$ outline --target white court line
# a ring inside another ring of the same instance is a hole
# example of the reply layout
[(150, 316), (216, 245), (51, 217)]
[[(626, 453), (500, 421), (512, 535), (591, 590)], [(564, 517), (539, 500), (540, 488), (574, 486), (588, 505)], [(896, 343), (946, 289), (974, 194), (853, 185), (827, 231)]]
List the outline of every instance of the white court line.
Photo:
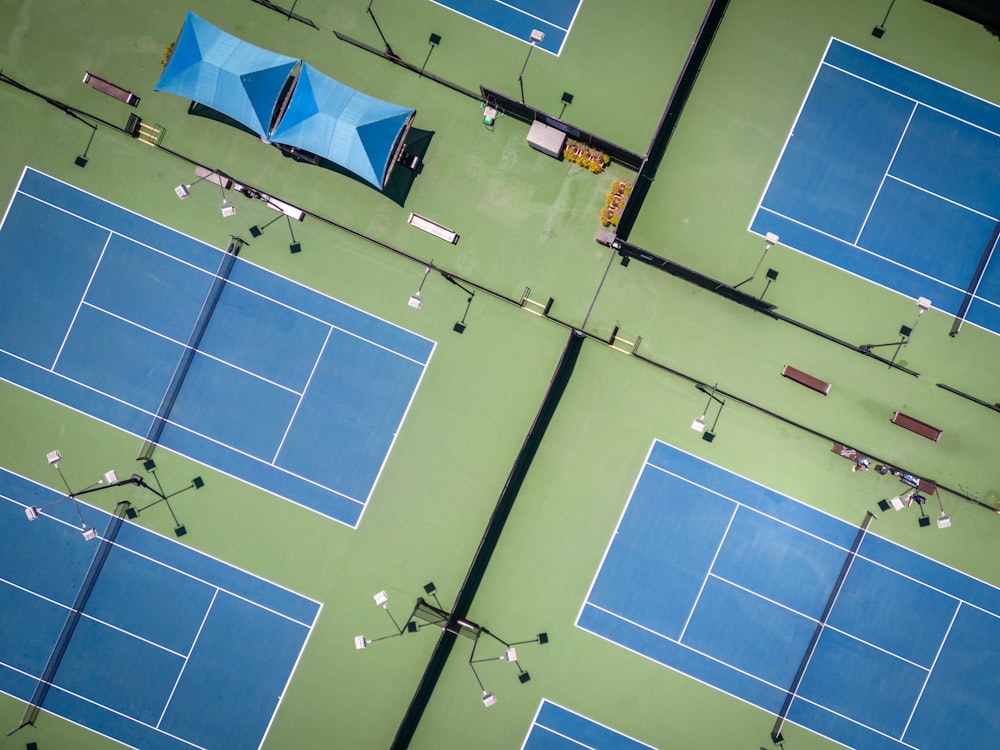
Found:
[[(162, 730), (148, 723), (92, 699), (69, 690), (49, 681), (48, 687), (69, 696), (136, 724), (183, 743), (197, 750), (209, 750), (184, 738)], [(37, 677), (4, 662), (0, 661), (0, 666), (37, 682), (44, 682)], [(99, 732), (90, 726), (76, 721), (71, 721), (76, 725), (122, 744), (122, 739)], [(65, 719), (62, 715), (42, 708), (47, 713)], [(23, 702), (23, 698), (11, 695), (16, 699)], [(5, 691), (0, 691), (8, 695)]]
[(918, 694), (913, 707), (900, 736), (900, 742), (906, 733), (918, 707), (923, 697), (924, 692), (943, 649), (947, 641), (955, 621), (962, 607), (962, 603), (960, 600), (954, 612), (944, 635), (923, 683)]
[(91, 273), (89, 277), (83, 293), (78, 303), (55, 356), (49, 368), (50, 370), (54, 370), (57, 365), (62, 352), (72, 332), (81, 308), (85, 302), (86, 297), (97, 273), (111, 238), (110, 234), (106, 239)]
[(713, 574), (713, 570), (731, 529), (736, 516), (740, 508), (738, 504), (735, 503), (725, 529), (717, 545), (705, 575), (702, 580), (700, 587), (677, 640), (681, 643), (685, 635), (689, 624), (700, 601), (702, 595), (709, 580)]
[[(273, 469), (281, 473), (363, 506), (368, 501), (358, 499), (254, 455), (179, 423), (166, 419), (164, 423)], [(6, 355), (30, 365), (130, 408), (142, 414), (153, 417), (154, 413), (64, 374), (50, 371), (43, 366), (1, 349), (0, 354)], [(2, 381), (10, 383), (26, 391), (43, 397), (54, 403), (60, 404), (77, 412), (120, 430), (130, 433), (141, 439), (143, 435), (133, 432), (122, 426), (97, 418), (91, 413), (69, 405), (49, 395), (26, 387), (21, 383), (0, 377)], [(295, 499), (279, 495), (274, 491), (248, 481), (246, 477), (230, 473), (217, 466), (210, 466), (215, 470), (269, 493), (280, 497), (338, 522), (343, 522), (316, 509), (295, 501)], [(176, 451), (172, 451), (203, 464), (202, 457), (192, 456)]]
[(912, 107), (906, 123), (902, 130), (874, 194), (864, 218), (852, 243), (856, 247), (860, 242), (861, 237), (864, 233), (871, 215), (880, 196), (886, 180), (891, 172), (892, 166), (901, 147), (906, 136), (908, 130), (919, 105), (914, 103)]
[[(828, 62), (824, 60), (821, 65), (842, 73), (901, 98), (917, 104), (926, 109), (935, 112), (955, 121), (976, 129), (988, 134), (1000, 136), (1000, 132), (995, 131), (959, 116), (947, 110), (943, 110), (923, 100), (918, 99), (854, 72)], [(908, 68), (904, 69), (943, 87), (948, 88), (972, 99), (976, 99), (996, 109), (997, 105), (989, 101), (973, 95), (965, 91), (949, 85)], [(902, 69), (904, 67), (884, 58), (878, 58)]]
[(976, 214), (992, 222), (996, 223), (1000, 218), (989, 215), (984, 212), (929, 190), (921, 186), (888, 173), (887, 178), (893, 181), (907, 186), (915, 190), (931, 196), (943, 202), (948, 203), (964, 210), (970, 213)]
[[(565, 707), (549, 699), (544, 698), (539, 702), (539, 706), (532, 721), (532, 726), (537, 726), (562, 737), (566, 736), (539, 722), (538, 718), (545, 703), (580, 719), (589, 724), (597, 726), (650, 750), (656, 750), (655, 748), (601, 722), (597, 721), (578, 712)], [(527, 743), (528, 736), (522, 744), (522, 750)], [(567, 737), (565, 739), (570, 739), (579, 744), (578, 740)]]
[[(658, 638), (668, 641), (752, 679), (757, 682), (787, 693), (787, 687), (774, 685), (756, 675), (750, 674), (711, 655), (705, 653), (599, 605), (590, 600), (595, 585), (603, 570), (608, 554), (646, 468), (654, 468), (693, 486), (709, 492), (765, 517), (774, 519), (795, 531), (825, 542), (838, 549), (848, 551), (839, 545), (772, 516), (720, 492), (707, 487), (687, 477), (679, 475), (669, 469), (649, 462), (656, 445), (662, 444), (679, 453), (693, 455), (676, 447), (654, 440), (628, 498), (611, 540), (588, 592), (575, 625), (609, 642), (657, 663), (751, 705), (756, 705), (746, 699), (728, 692), (719, 685), (705, 682), (644, 652), (633, 649), (616, 640), (581, 625), (580, 620), (588, 607), (593, 608)], [(974, 608), (999, 619), (1000, 615), (915, 578), (863, 555), (859, 551), (852, 556), (851, 565), (858, 559), (881, 568), (909, 581), (917, 583), (946, 597), (956, 603), (956, 609), (929, 668), (833, 626), (826, 625), (825, 627), (852, 640), (926, 672), (924, 687), (931, 675), (957, 616), (959, 608), (963, 605)], [(880, 730), (853, 719), (796, 693), (791, 698), (805, 702), (821, 710), (881, 736), (889, 738), (905, 747), (912, 747), (900, 738), (893, 737)], [(748, 483), (764, 489), (778, 496), (802, 505), (802, 502), (734, 472), (725, 469), (727, 474)], [(800, 615), (794, 610), (713, 573), (714, 577), (782, 608)], [(905, 548), (910, 553), (928, 560), (946, 570), (952, 571), (977, 582), (985, 583), (947, 565)], [(847, 524), (847, 522), (821, 510), (807, 506), (816, 513)], [(922, 688), (910, 716), (911, 720), (923, 695)], [(817, 623), (816, 618), (801, 615)], [(814, 727), (806, 727), (810, 731), (818, 733)], [(710, 466), (721, 468), (707, 461)], [(871, 535), (876, 538), (882, 538), (875, 534)]]
[[(266, 742), (268, 735), (280, 709), (292, 679), (296, 672), (315, 629), (311, 625), (303, 641), (301, 648), (290, 670), (287, 678), (277, 699), (274, 710), (262, 735), (259, 748), (263, 748)], [(314, 624), (319, 618), (322, 612), (323, 604), (318, 602), (319, 606), (314, 619)]]
[(276, 449), (271, 460), (272, 465), (276, 463), (303, 401), (305, 394), (308, 390), (318, 366), (325, 352), (331, 336), (333, 328), (330, 327), (311, 368), (302, 392), (298, 395), (299, 397)]
[[(503, 6), (518, 13), (523, 16), (542, 22), (546, 25), (564, 32), (568, 32), (568, 28), (564, 28), (559, 26), (548, 19), (540, 16), (535, 15), (515, 5), (499, 0), (493, 0), (498, 5)], [(579, 1), (576, 8), (579, 9)]]
[[(303, 623), (288, 615), (208, 582), (192, 574), (174, 567), (131, 548), (115, 542), (112, 546), (204, 584), (215, 590), (187, 655), (180, 654), (168, 648), (87, 615), (83, 616), (173, 654), (185, 660), (185, 665), (199, 638), (214, 603), (220, 592), (306, 628), (306, 634), (300, 651), (295, 661), (291, 666), (283, 688), (282, 697), (293, 677), (322, 610), (322, 603), (285, 587), (266, 580), (257, 575), (202, 552), (197, 552), (196, 556), (211, 560), (254, 580), (260, 581), (272, 587), (289, 593), (302, 600), (316, 605), (316, 612), (311, 623)], [(192, 742), (160, 729), (160, 725), (183, 672), (182, 668), (156, 726), (152, 725), (49, 682), (49, 686), (74, 697), (149, 729), (178, 740), (193, 748), (204, 749)], [(13, 583), (4, 581), (16, 588), (38, 597), (63, 609), (71, 609), (60, 603), (49, 599), (37, 593)], [(13, 472), (4, 470), (13, 476), (47, 490), (51, 492), (55, 491), (39, 483)], [(280, 695), (261, 740), (262, 745), (279, 707), (281, 699)], [(148, 529), (141, 529), (142, 533), (176, 544), (178, 543)], [(38, 677), (0, 662), (0, 666), (6, 667), (38, 682)], [(75, 525), (57, 518), (43, 514), (45, 518), (56, 522), (69, 528), (78, 529)], [(0, 493), (0, 498), (22, 508), (27, 505)], [(90, 727), (84, 724), (77, 725), (95, 731)], [(100, 511), (102, 515), (109, 516), (108, 512)], [(118, 738), (103, 735), (120, 742)], [(92, 506), (86, 506), (92, 510), (99, 511)]]
[(178, 686), (184, 674), (192, 652), (197, 644), (205, 624), (211, 612), (219, 592), (217, 588), (212, 596), (204, 615), (198, 627), (187, 654), (183, 656), (183, 664), (177, 676), (164, 705), (156, 724), (158, 731)]
[[(806, 224), (799, 220), (766, 207), (761, 206), (760, 210), (806, 229), (816, 234), (829, 238), (872, 257), (946, 288), (965, 294), (965, 290), (951, 283), (935, 277), (927, 273), (906, 265), (898, 261), (875, 252), (863, 246), (854, 244), (849, 240), (834, 235)], [(833, 263), (806, 251), (799, 251), (813, 259), (850, 274), (867, 282), (899, 294), (898, 290), (873, 279), (863, 276), (847, 268)]]
[[(547, 19), (535, 16), (519, 8), (515, 8), (499, 0), (493, 0), (497, 4), (512, 8), (523, 16), (537, 20), (546, 26), (563, 32), (563, 38), (557, 51), (553, 52), (540, 46), (540, 50), (556, 57), (560, 56), (568, 38), (572, 26), (575, 22), (582, 0), (577, 3), (577, 8), (571, 21), (570, 26), (564, 29)], [(521, 42), (525, 42), (529, 40), (520, 38), (501, 28), (492, 25), (478, 16), (472, 16), (462, 12), (441, 0), (430, 0), (435, 4), (451, 12), (487, 28)]]
[[(911, 121), (917, 107), (922, 107), (985, 133), (1000, 137), (1000, 133), (991, 130), (979, 124), (958, 116), (954, 113), (939, 108), (863, 76), (857, 73), (827, 62), (830, 48), (834, 41), (870, 55), (873, 54), (854, 45), (831, 38), (816, 69), (796, 114), (788, 134), (757, 204), (757, 208), (751, 217), (751, 226), (761, 212), (765, 211), (818, 234), (843, 242), (874, 257), (877, 257), (898, 267), (965, 294), (967, 289), (961, 289), (949, 283), (913, 268), (879, 255), (857, 244), (857, 239), (853, 244), (849, 239), (837, 237), (764, 206), (764, 200), (771, 187), (775, 175), (782, 162), (807, 102), (811, 96), (820, 71), (825, 68), (837, 71), (917, 105), (909, 117)], [(993, 103), (906, 67), (887, 61), (894, 66), (930, 81), (942, 87), (995, 107)], [(926, 193), (992, 219), (981, 212), (928, 190), (920, 188), (910, 183), (905, 183)], [(899, 294), (897, 290), (849, 271), (853, 275)], [(997, 302), (977, 297), (975, 299), (996, 306), (1000, 306)], [(809, 252), (799, 250), (813, 259), (817, 256)], [(836, 268), (847, 270), (826, 261), (822, 261)], [(871, 212), (871, 208), (865, 218), (865, 224)], [(900, 144), (897, 144), (893, 157), (898, 150)]]
[[(183, 570), (119, 542), (115, 541), (112, 546), (199, 583), (279, 617), (308, 629), (315, 626), (315, 617), (312, 623), (303, 622), (248, 598), (225, 587), (218, 585), (187, 571)], [(323, 603), (287, 587), (268, 580), (254, 573), (239, 567), (199, 550), (196, 554), (247, 577), (283, 591), (317, 606), (317, 617)], [(79, 526), (42, 512), (42, 517), (79, 532)], [(143, 527), (135, 526), (136, 530), (141, 528), (142, 532), (174, 544), (178, 544), (174, 540)], [(6, 471), (22, 480), (31, 482), (51, 492), (57, 491), (13, 472)], [(0, 493), (0, 498), (22, 508), (28, 507), (23, 503)], [(77, 502), (86, 506), (91, 510), (107, 516), (112, 515), (103, 510), (79, 500)], [(28, 593), (32, 593), (47, 601), (51, 601), (28, 589), (22, 589)], [(52, 603), (62, 607), (67, 606), (53, 600)]]
[[(208, 353), (201, 349), (189, 346), (186, 342), (182, 342), (155, 330), (151, 329), (123, 316), (84, 300), (81, 304), (133, 327), (175, 344), (184, 350), (193, 352), (258, 380), (297, 396), (301, 396), (301, 392), (246, 369), (229, 361)], [(53, 368), (52, 373), (61, 375)]]
[[(162, 256), (213, 278), (217, 277), (217, 272), (196, 265), (161, 249), (134, 238), (30, 193), (22, 192), (19, 185), (14, 195), (20, 195), (66, 214), (123, 239), (150, 250)], [(301, 283), (265, 268), (239, 256), (236, 261), (252, 266), (268, 276), (274, 277), (343, 307), (360, 313), (365, 317), (413, 337), (432, 344), (432, 350), (436, 342), (385, 319), (311, 288)], [(403, 358), (425, 366), (429, 363), (429, 355), (427, 362), (423, 362), (336, 325), (279, 300), (261, 291), (228, 279), (226, 283), (308, 318), (332, 327), (365, 342)], [(73, 188), (119, 210), (124, 211), (194, 242), (217, 253), (225, 252), (204, 242), (128, 209), (36, 170), (32, 170), (39, 174)]]
[(598, 750), (590, 745), (584, 743), (559, 731), (542, 724), (536, 723), (533, 726), (558, 737), (586, 750)]

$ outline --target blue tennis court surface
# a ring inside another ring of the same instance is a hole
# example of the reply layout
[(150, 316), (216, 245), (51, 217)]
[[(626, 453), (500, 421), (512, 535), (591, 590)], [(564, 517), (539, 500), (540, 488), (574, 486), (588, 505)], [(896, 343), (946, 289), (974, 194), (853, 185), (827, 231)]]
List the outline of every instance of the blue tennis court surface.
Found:
[[(144, 750), (259, 749), (321, 609), (321, 604), (124, 521), (118, 533), (40, 708), (126, 745)], [(63, 495), (0, 468), (0, 633), (0, 691), (28, 703), (32, 696), (101, 540), (84, 540), (79, 520), (69, 501), (47, 508), (35, 522), (26, 520), (25, 506), (42, 507)], [(109, 514), (81, 502), (83, 520), (101, 531), (109, 525)]]
[(522, 746), (522, 750), (648, 750), (650, 746), (635, 740), (605, 726), (547, 700), (543, 699), (540, 705), (528, 734)]
[[(778, 716), (787, 706), (787, 720), (855, 749), (884, 750), (1000, 747), (1000, 716), (995, 707), (1000, 690), (1000, 590), (870, 533), (864, 534), (854, 558), (849, 554), (860, 529), (668, 445), (654, 441), (578, 619), (580, 627)], [(847, 561), (851, 565), (824, 625), (821, 617)], [(809, 659), (811, 641), (818, 630), (818, 639)]]
[(517, 39), (528, 42), (533, 30), (544, 32), (544, 39), (536, 46), (558, 56), (569, 34), (582, 0), (512, 0), (505, 2), (498, 0), (431, 0), (435, 3)]
[(785, 245), (818, 258), (912, 298), (927, 297), (942, 311), (1000, 334), (1000, 264), (992, 263), (1000, 236), (1000, 107), (839, 41), (831, 40), (750, 227), (752, 232), (777, 232)]
[[(157, 443), (348, 525), (357, 526), (434, 349), (434, 342), (237, 258), (195, 354)], [(224, 252), (31, 169), (25, 170), (0, 228), (0, 378), (64, 404), (141, 437), (149, 430), (180, 361), (191, 352), (187, 344)]]

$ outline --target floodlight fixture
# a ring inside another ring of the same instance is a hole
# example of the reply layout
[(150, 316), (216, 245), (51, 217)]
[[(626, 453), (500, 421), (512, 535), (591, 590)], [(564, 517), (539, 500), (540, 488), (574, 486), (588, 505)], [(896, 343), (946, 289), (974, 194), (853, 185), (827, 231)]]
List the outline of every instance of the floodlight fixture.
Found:
[(81, 531), (82, 535), (85, 540), (90, 541), (96, 539), (98, 535), (97, 530), (92, 526), (84, 526)]
[(424, 276), (423, 276), (416, 292), (410, 296), (408, 304), (411, 307), (415, 309), (420, 309), (423, 303), (422, 289), (433, 266), (433, 258), (430, 263), (425, 267)]
[(483, 690), (482, 702), (485, 707), (490, 707), (496, 704), (497, 699), (494, 693)]
[(922, 313), (931, 308), (932, 304), (931, 300), (927, 298), (923, 297), (918, 297), (916, 303), (918, 310), (918, 315), (922, 315)]
[(55, 450), (47, 453), (46, 457), (49, 464), (52, 465), (56, 465), (62, 458), (61, 452), (59, 450)]
[(886, 13), (881, 23), (873, 28), (871, 33), (874, 38), (881, 39), (884, 35), (886, 30), (885, 25), (895, 2), (895, 0), (890, 0), (890, 2)]
[(572, 103), (574, 99), (574, 95), (572, 93), (564, 91), (561, 96), (562, 108), (560, 112), (559, 119), (561, 120), (566, 109), (566, 107)]
[(387, 609), (387, 603), (389, 598), (386, 591), (380, 591), (373, 596), (376, 605)]
[(520, 89), (522, 105), (525, 103), (525, 99), (523, 83), (523, 77), (532, 52), (536, 45), (540, 44), (544, 39), (544, 33), (540, 30), (534, 29), (530, 32), (529, 39), (530, 45), (521, 71), (518, 77), (518, 81)]
[(947, 528), (951, 526), (951, 520), (949, 515), (945, 511), (940, 496), (939, 492), (937, 496), (940, 511), (940, 515), (937, 519), (937, 524), (938, 528)]
[(889, 504), (893, 509), (897, 511), (901, 510), (904, 506), (903, 500), (900, 496), (896, 496), (889, 499)]
[[(717, 388), (717, 383), (713, 386), (710, 392), (706, 391), (704, 386), (699, 383), (696, 387), (700, 390), (708, 393), (708, 400), (701, 416), (695, 419), (691, 424), (691, 429), (702, 434), (702, 439), (707, 442), (712, 442), (716, 436), (715, 431), (722, 409), (725, 405), (725, 401), (716, 396)], [(711, 430), (707, 430), (707, 415), (713, 401), (719, 404), (719, 409), (715, 416)]]
[(367, 648), (372, 641), (363, 635), (357, 635), (354, 640), (356, 649), (361, 650)]
[(34, 506), (29, 506), (25, 508), (25, 515), (29, 521), (33, 521), (38, 519), (40, 515), (40, 509)]
[[(772, 232), (766, 232), (764, 239), (764, 249), (753, 271), (750, 276), (732, 287), (735, 289), (754, 280), (758, 271), (769, 250), (778, 243), (779, 239), (778, 235)], [(769, 280), (772, 280), (769, 275)]]
[(382, 41), (384, 46), (384, 53), (387, 58), (398, 59), (398, 56), (394, 52), (388, 42), (372, 10), (372, 5), (374, 0), (369, 0), (368, 6), (366, 10), (367, 13), (371, 18)]
[(502, 659), (508, 662), (517, 662), (517, 657), (516, 648), (512, 647), (508, 647), (505, 651)]
[(440, 43), (442, 39), (440, 35), (436, 33), (431, 33), (428, 40), (429, 44), (429, 48), (425, 59), (419, 70), (418, 77), (422, 77), (422, 76), (430, 57), (434, 50)]
[[(221, 179), (218, 173), (213, 171), (207, 171), (200, 175), (196, 180), (191, 183), (182, 183), (175, 187), (174, 191), (178, 198), (182, 200), (188, 197), (191, 189), (194, 185), (206, 179), (213, 178), (213, 181)], [(200, 171), (196, 169), (196, 174)]]
[(230, 217), (235, 215), (235, 206), (227, 200), (224, 183), (220, 182), (219, 186), (223, 199), (220, 210), (223, 217)]
[(87, 121), (68, 110), (66, 112), (92, 129), (86, 146), (82, 154), (75, 157), (74, 162), (76, 166), (83, 168), (87, 166), (89, 149), (92, 144), (97, 131), (97, 126), (94, 124)]
[(466, 326), (466, 319), (476, 292), (468, 288), (461, 284), (451, 275), (442, 271), (443, 277), (450, 283), (457, 287), (468, 295), (466, 308), (462, 316), (461, 320), (454, 324), (453, 329), (456, 333), (464, 333)]

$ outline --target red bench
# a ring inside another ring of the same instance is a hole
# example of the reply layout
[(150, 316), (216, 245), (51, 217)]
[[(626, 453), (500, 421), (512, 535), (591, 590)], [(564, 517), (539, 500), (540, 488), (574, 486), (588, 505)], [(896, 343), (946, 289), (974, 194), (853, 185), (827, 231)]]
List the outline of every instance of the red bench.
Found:
[(137, 106), (140, 100), (135, 94), (107, 80), (94, 75), (89, 72), (85, 72), (83, 82), (89, 86), (120, 101), (132, 106)]
[(785, 365), (781, 372), (781, 375), (824, 395), (828, 395), (831, 387), (831, 384), (797, 369), (789, 365)]
[(924, 437), (937, 442), (942, 433), (941, 430), (921, 421), (896, 411), (891, 418), (891, 422)]

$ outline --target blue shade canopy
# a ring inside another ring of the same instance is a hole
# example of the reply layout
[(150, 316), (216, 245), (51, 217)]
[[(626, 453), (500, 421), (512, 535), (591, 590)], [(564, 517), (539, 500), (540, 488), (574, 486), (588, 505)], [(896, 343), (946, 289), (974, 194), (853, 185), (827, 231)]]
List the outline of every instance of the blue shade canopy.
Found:
[(263, 49), (228, 34), (189, 11), (170, 59), (154, 90), (175, 94), (195, 101), (242, 123), (263, 138), (267, 138), (274, 107), (291, 72), (299, 60)]
[(381, 190), (388, 175), (396, 145), (414, 114), (415, 110), (379, 100), (339, 83), (303, 61), (293, 93), (286, 109), (271, 136), (272, 141), (317, 154), (351, 171)]

